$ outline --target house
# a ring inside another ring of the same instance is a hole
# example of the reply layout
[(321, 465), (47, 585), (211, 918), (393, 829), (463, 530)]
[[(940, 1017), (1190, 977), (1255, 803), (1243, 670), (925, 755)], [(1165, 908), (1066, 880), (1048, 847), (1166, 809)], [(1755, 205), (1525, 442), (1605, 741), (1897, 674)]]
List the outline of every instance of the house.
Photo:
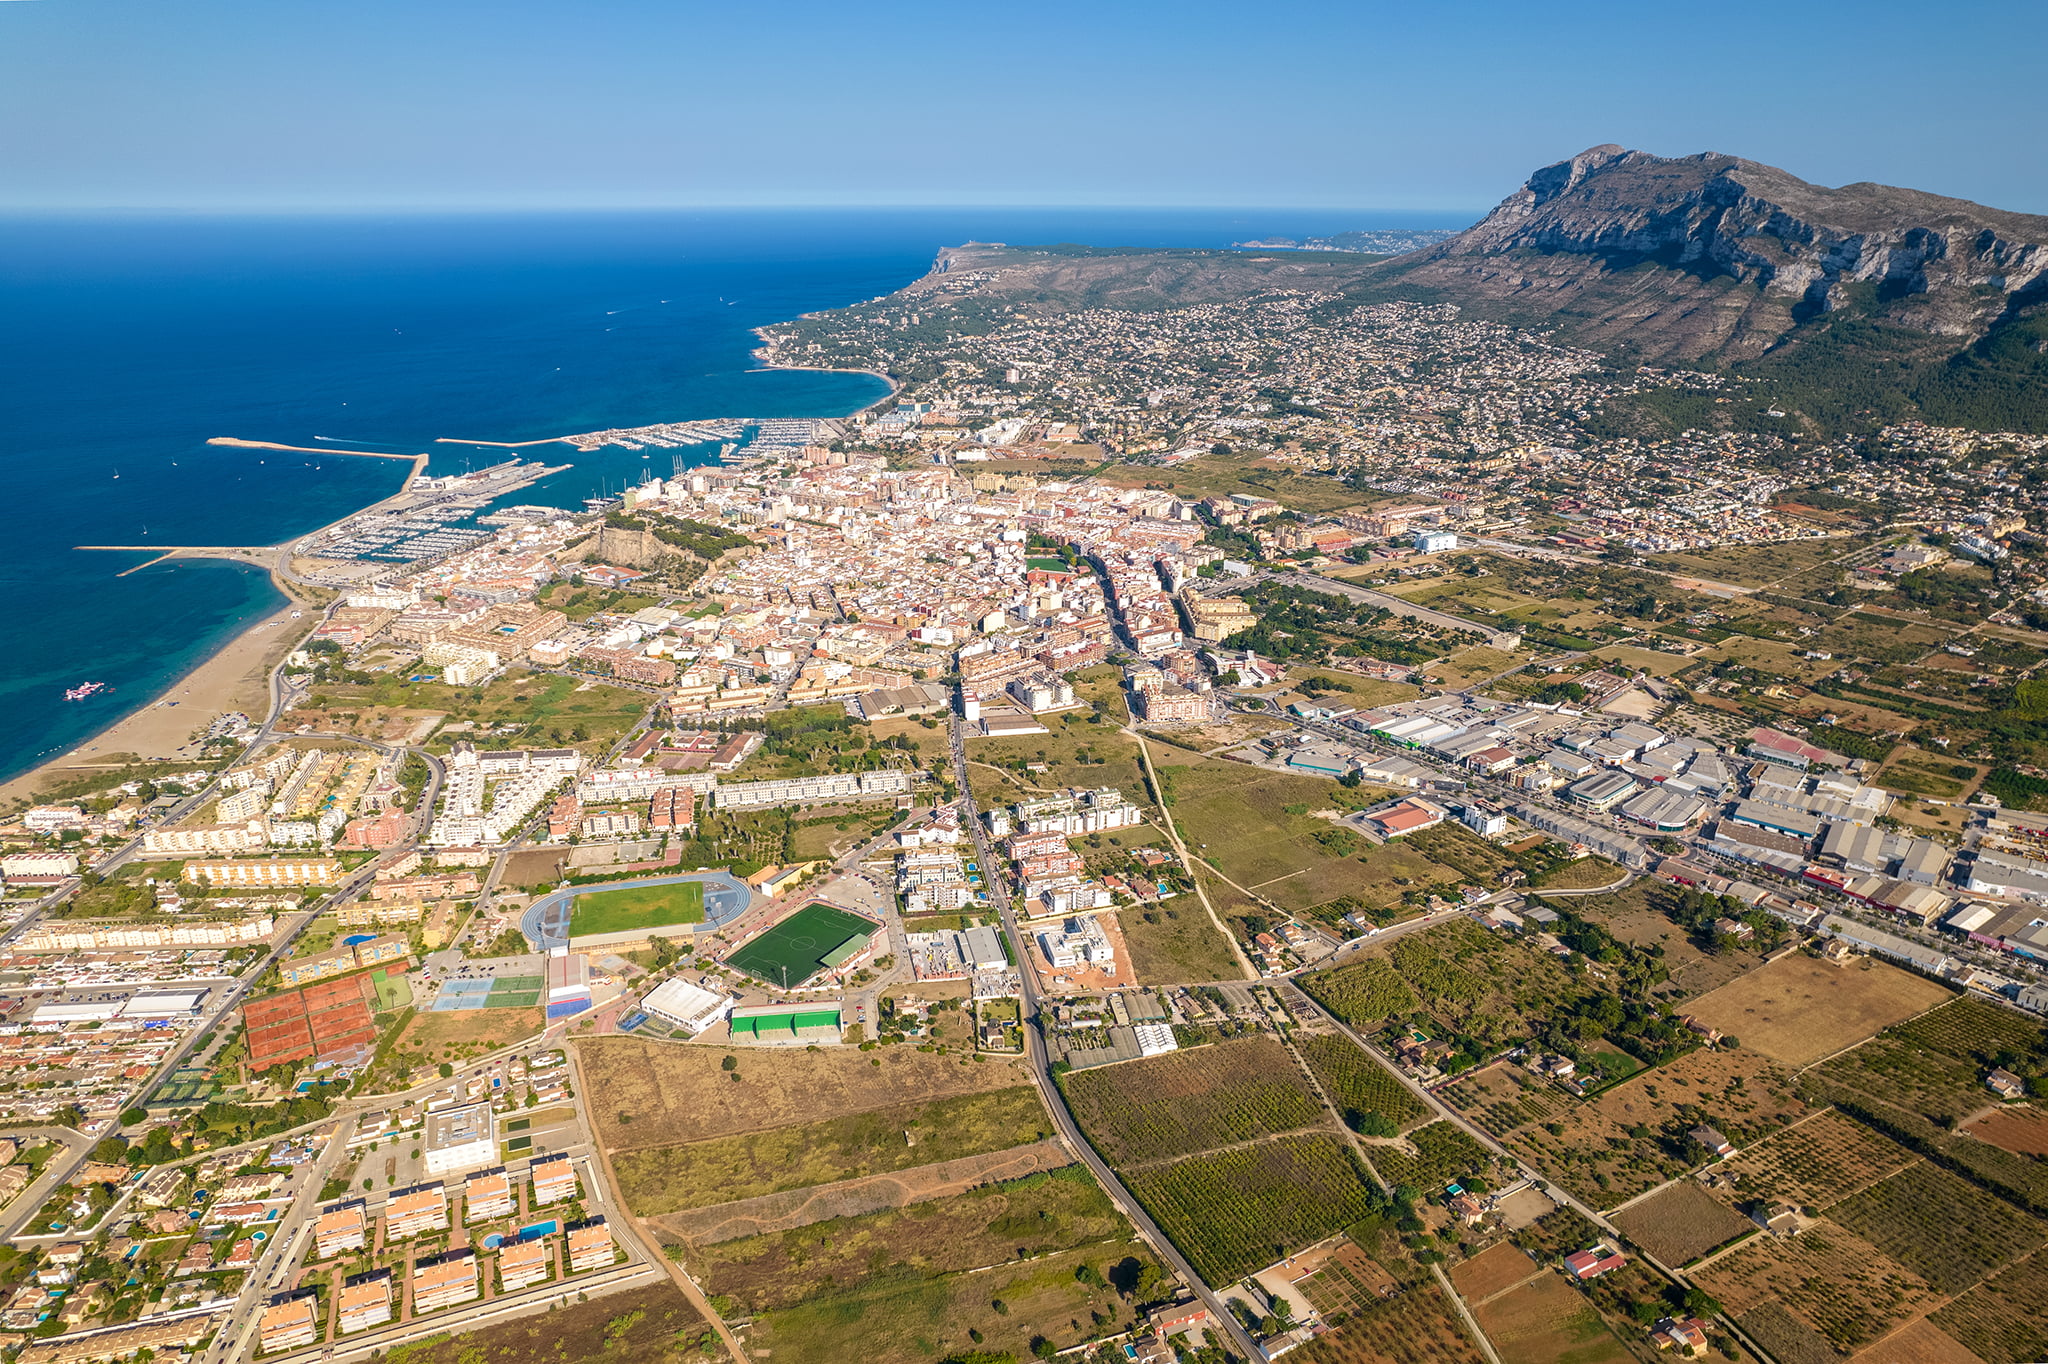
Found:
[(1690, 1139), (1718, 1158), (1726, 1158), (1735, 1154), (1735, 1148), (1721, 1132), (1709, 1126), (1699, 1125), (1690, 1129), (1687, 1134)]
[(1626, 1264), (1625, 1256), (1605, 1243), (1596, 1243), (1593, 1247), (1565, 1256), (1563, 1262), (1565, 1268), (1576, 1280), (1587, 1281)]
[(1777, 1201), (1755, 1203), (1748, 1211), (1749, 1219), (1763, 1230), (1781, 1238), (1795, 1236), (1803, 1229), (1804, 1223), (1796, 1207), (1788, 1203)]
[(1651, 1333), (1651, 1340), (1661, 1349), (1677, 1349), (1689, 1355), (1705, 1350), (1708, 1342), (1704, 1324), (1696, 1318), (1677, 1319), (1666, 1317), (1657, 1322)]
[(2025, 1084), (2019, 1077), (2001, 1068), (1993, 1068), (1983, 1081), (1988, 1088), (2006, 1100), (2015, 1100), (2023, 1098), (2026, 1092)]

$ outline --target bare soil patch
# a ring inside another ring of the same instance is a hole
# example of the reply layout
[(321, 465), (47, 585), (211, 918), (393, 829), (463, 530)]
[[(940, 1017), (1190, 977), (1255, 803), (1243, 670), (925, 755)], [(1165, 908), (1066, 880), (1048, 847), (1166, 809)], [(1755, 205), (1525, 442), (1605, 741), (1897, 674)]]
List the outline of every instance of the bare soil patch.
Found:
[(1515, 1285), (1542, 1269), (1525, 1251), (1504, 1240), (1449, 1271), (1454, 1286), (1469, 1302), (1476, 1303)]
[(1790, 1066), (1804, 1066), (1874, 1035), (1880, 1030), (1952, 998), (1949, 989), (1870, 958), (1846, 967), (1795, 952), (1693, 1001), (1690, 1014), (1755, 1050)]
[(2000, 1108), (1972, 1122), (1961, 1130), (1968, 1135), (2014, 1153), (2032, 1156), (2048, 1156), (2048, 1112), (2032, 1108)]
[(720, 1048), (668, 1044), (623, 1037), (598, 1037), (576, 1042), (591, 1094), (590, 1108), (599, 1139), (616, 1152), (754, 1131), (896, 1105), (988, 1091), (1017, 1085), (1023, 1076), (1018, 1064), (1002, 1060), (975, 1061), (895, 1046), (867, 1054), (851, 1047), (817, 1050), (735, 1048), (738, 1069), (725, 1073)]
[(1548, 1274), (1474, 1307), (1474, 1315), (1505, 1364), (1621, 1364), (1632, 1357), (1607, 1328), (1591, 1302), (1556, 1274)]
[(1855, 1357), (1855, 1364), (1986, 1364), (1979, 1357), (1929, 1321), (1924, 1319), (1910, 1324)]
[(1073, 1159), (1056, 1139), (895, 1172), (773, 1194), (647, 1219), (658, 1227), (703, 1245), (790, 1230), (822, 1221), (858, 1216), (959, 1194), (990, 1183), (1022, 1177), (1071, 1164)]
[(1715, 1199), (1692, 1179), (1684, 1180), (1616, 1215), (1614, 1221), (1632, 1239), (1663, 1264), (1680, 1266), (1753, 1229), (1755, 1224)]

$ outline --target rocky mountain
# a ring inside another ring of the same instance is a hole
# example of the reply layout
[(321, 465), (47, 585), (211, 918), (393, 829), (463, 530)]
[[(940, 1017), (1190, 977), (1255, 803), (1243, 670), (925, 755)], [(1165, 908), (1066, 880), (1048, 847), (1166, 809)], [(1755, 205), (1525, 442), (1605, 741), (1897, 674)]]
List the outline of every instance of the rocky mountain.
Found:
[(1930, 335), (1974, 340), (2031, 303), (2048, 301), (2048, 217), (2009, 213), (1927, 193), (1869, 183), (1825, 189), (1770, 166), (1714, 153), (1667, 159), (1606, 144), (1540, 170), (1476, 225), (1404, 264), (1399, 273), (1409, 282), (1515, 304), (1525, 312), (1563, 317), (1581, 335), (1631, 343), (1662, 358), (1752, 359), (1769, 351), (1806, 323), (1842, 309)]
[(1934, 421), (2048, 430), (2048, 217), (2007, 212), (1919, 191), (1866, 183), (1828, 189), (1749, 160), (1712, 153), (1669, 159), (1606, 144), (1540, 170), (1476, 225), (1434, 247), (1381, 264), (1354, 294), (1447, 299), (1503, 320), (1555, 328), (1564, 337), (1648, 362), (1722, 366), (1788, 386), (1787, 400), (1840, 419), (1904, 415), (1915, 405)]
[(1762, 429), (1788, 430), (1770, 408), (1791, 412), (1792, 429), (1841, 430), (1909, 417), (1984, 429), (2048, 430), (2048, 220), (1913, 190), (1866, 183), (1827, 189), (1760, 163), (1713, 153), (1669, 159), (1608, 144), (1539, 170), (1479, 223), (1446, 239), (1389, 259), (1332, 250), (1165, 250), (970, 243), (941, 251), (931, 273), (877, 306), (892, 328), (954, 329), (991, 325), (991, 318), (1082, 308), (1164, 309), (1282, 289), (1334, 293), (1353, 303), (1398, 299), (1457, 303), (1467, 314), (1535, 328), (1614, 355), (1616, 361), (1727, 370), (1750, 378)]

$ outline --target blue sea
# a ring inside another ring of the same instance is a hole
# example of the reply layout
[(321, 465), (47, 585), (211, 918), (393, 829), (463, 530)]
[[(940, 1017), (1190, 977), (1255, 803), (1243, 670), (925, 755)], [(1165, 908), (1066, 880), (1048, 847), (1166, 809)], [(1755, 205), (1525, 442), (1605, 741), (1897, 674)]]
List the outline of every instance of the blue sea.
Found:
[[(754, 371), (752, 327), (885, 294), (921, 275), (939, 247), (968, 240), (1212, 247), (1263, 234), (1311, 235), (1362, 227), (1461, 227), (1459, 216), (1317, 211), (1159, 211), (951, 209), (433, 217), (0, 219), (0, 472), (10, 516), (1, 540), (0, 780), (21, 773), (159, 697), (177, 676), (283, 600), (264, 574), (218, 561), (163, 563), (120, 577), (147, 555), (79, 551), (79, 544), (273, 544), (332, 521), (397, 489), (407, 466), (399, 461), (208, 446), (209, 436), (433, 455), (430, 473), (494, 464), (508, 453), (436, 440), (511, 442), (698, 417), (844, 416), (883, 394), (872, 376)], [(513, 500), (566, 506), (669, 467), (674, 455), (542, 446), (525, 456), (576, 465)], [(82, 702), (65, 702), (63, 689), (90, 680), (110, 688)]]

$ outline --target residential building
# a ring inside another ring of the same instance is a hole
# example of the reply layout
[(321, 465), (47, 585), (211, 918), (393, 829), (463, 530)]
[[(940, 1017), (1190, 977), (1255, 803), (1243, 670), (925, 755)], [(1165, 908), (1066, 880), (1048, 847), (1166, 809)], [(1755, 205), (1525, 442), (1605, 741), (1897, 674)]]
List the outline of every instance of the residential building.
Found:
[(616, 1261), (616, 1251), (612, 1235), (604, 1218), (600, 1216), (569, 1225), (567, 1230), (569, 1263), (572, 1271), (583, 1272), (608, 1266)]
[(391, 1289), (393, 1278), (391, 1269), (382, 1268), (345, 1279), (339, 1300), (339, 1334), (348, 1334), (389, 1322), (392, 1317)]
[(416, 1263), (411, 1283), (412, 1306), (416, 1315), (458, 1305), (475, 1299), (479, 1294), (476, 1251), (465, 1248), (448, 1252)]
[(393, 1192), (386, 1204), (386, 1241), (410, 1238), (431, 1231), (447, 1230), (449, 1224), (446, 1190), (439, 1183), (417, 1186)]
[(532, 1201), (535, 1207), (545, 1206), (575, 1198), (579, 1191), (579, 1181), (570, 1158), (565, 1155), (554, 1155), (534, 1161), (530, 1169), (532, 1188)]

